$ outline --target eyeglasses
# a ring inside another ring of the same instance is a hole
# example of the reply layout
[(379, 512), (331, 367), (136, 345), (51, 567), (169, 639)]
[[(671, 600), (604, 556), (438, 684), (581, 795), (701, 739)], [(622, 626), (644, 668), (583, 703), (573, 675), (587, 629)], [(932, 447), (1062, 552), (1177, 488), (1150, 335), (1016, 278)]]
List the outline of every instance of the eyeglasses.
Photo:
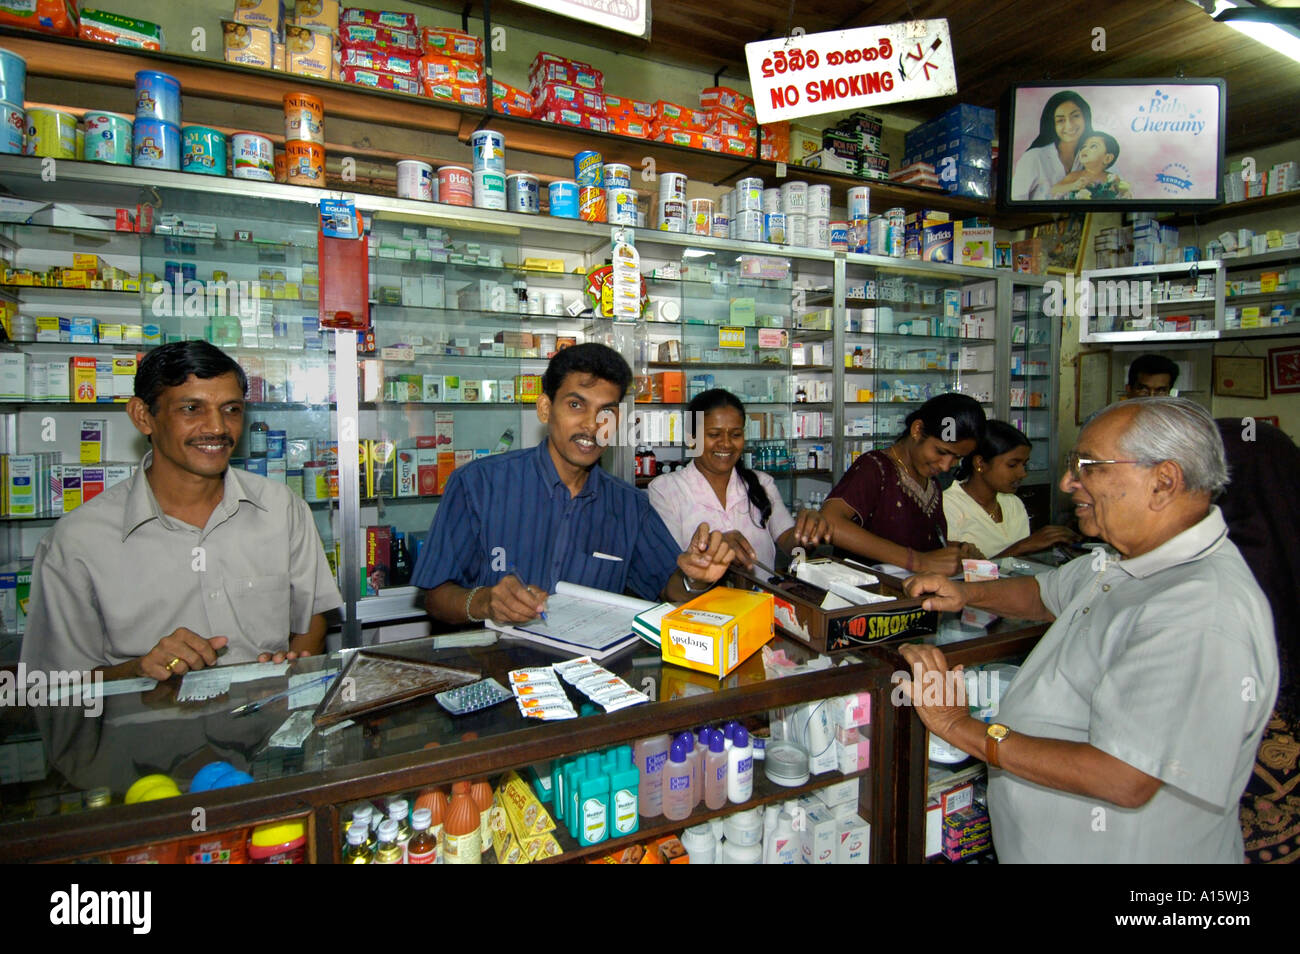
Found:
[(1164, 396), (1170, 395), (1171, 391), (1171, 387), (1159, 387), (1153, 388), (1145, 386), (1137, 386), (1131, 389), (1133, 395), (1137, 397)]
[(1116, 464), (1135, 464), (1140, 462), (1135, 460), (1090, 459), (1081, 457), (1076, 453), (1070, 453), (1067, 458), (1067, 466), (1072, 476), (1077, 480), (1082, 479), (1083, 469), (1093, 465)]

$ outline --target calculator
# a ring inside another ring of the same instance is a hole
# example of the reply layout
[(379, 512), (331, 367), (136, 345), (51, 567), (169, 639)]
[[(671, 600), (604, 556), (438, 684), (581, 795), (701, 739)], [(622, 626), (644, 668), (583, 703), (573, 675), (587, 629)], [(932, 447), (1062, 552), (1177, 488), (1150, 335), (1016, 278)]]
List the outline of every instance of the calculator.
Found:
[(513, 698), (512, 693), (493, 678), (489, 678), (474, 683), (437, 693), (434, 697), (442, 707), (454, 715), (464, 715), (490, 707)]

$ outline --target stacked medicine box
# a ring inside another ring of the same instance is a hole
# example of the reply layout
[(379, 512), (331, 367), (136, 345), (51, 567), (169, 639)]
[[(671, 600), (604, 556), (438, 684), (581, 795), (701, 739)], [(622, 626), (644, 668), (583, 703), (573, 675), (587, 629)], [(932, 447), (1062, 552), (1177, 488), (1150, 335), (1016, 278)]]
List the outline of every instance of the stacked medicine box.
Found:
[(915, 127), (905, 135), (903, 166), (925, 161), (933, 165), (942, 187), (949, 193), (976, 198), (991, 199), (993, 195), (993, 156), (992, 143), (996, 128), (996, 114), (994, 110), (967, 104), (958, 104), (933, 121)]

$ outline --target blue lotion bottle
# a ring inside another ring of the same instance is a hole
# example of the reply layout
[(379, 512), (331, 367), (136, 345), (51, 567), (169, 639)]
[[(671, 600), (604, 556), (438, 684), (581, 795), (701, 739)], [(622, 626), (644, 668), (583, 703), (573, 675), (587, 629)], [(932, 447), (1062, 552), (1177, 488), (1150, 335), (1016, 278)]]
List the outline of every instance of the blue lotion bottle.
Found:
[(633, 763), (631, 746), (622, 746), (614, 749), (615, 767), (609, 776), (610, 795), (611, 837), (620, 837), (637, 832), (639, 825), (639, 771)]
[(578, 841), (584, 846), (597, 844), (609, 838), (609, 816), (610, 778), (602, 772), (601, 756), (597, 753), (591, 753), (586, 756), (585, 774), (577, 786), (579, 797), (579, 828)]

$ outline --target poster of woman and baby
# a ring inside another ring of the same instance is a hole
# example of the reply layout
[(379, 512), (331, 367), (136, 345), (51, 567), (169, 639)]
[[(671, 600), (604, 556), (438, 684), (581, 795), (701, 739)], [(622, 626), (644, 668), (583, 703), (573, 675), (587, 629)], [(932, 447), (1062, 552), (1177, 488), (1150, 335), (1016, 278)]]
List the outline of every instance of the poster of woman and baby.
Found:
[(1224, 90), (1221, 80), (1177, 80), (1163, 82), (1060, 86), (1019, 86), (1012, 91), (1010, 141), (1013, 164), (1009, 194), (1011, 202), (1095, 202), (1149, 205), (1176, 202), (1212, 203), (1220, 200)]

